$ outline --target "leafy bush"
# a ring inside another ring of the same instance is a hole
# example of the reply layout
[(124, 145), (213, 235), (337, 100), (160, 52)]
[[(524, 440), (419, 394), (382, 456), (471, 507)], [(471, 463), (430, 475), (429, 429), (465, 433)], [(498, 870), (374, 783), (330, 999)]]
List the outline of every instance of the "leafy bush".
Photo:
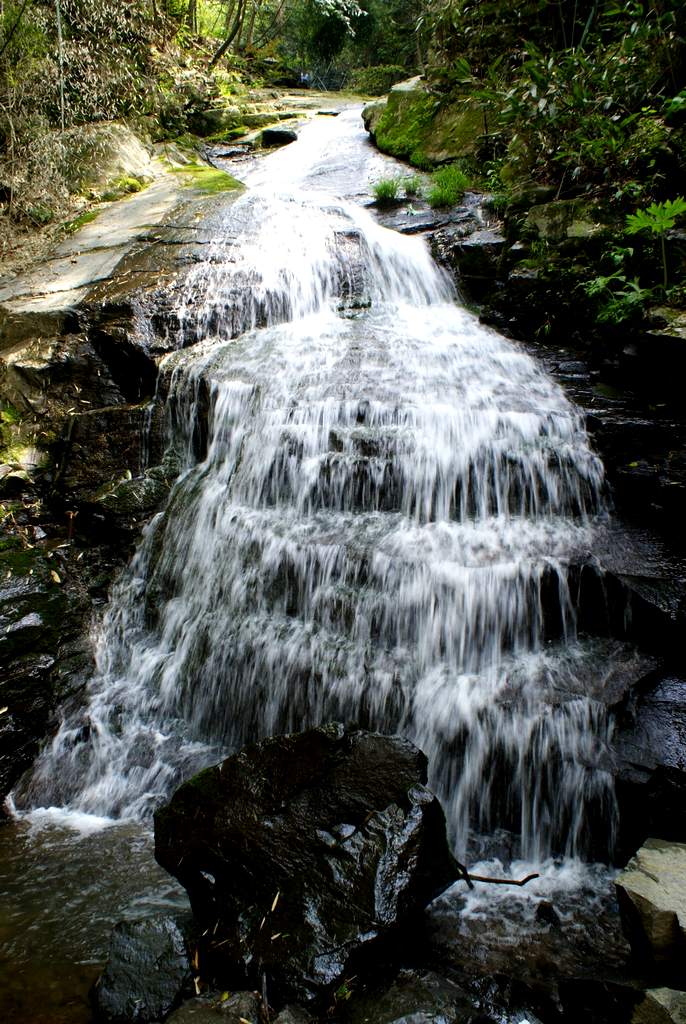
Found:
[(380, 65), (361, 69), (354, 73), (350, 82), (350, 89), (365, 95), (379, 96), (388, 92), (395, 83), (409, 77), (406, 69), (399, 65)]
[(433, 207), (451, 206), (459, 202), (469, 184), (469, 179), (463, 170), (456, 164), (451, 164), (437, 169), (432, 176), (432, 185), (427, 197), (429, 204)]

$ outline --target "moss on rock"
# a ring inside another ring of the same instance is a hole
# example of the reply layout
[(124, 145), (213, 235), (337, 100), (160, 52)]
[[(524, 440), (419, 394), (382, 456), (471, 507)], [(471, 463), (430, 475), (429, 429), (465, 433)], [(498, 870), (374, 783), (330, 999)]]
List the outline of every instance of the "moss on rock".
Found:
[(428, 91), (418, 78), (393, 87), (386, 101), (369, 105), (363, 114), (367, 129), (374, 138), (380, 150), (402, 159), (407, 159), (416, 166), (427, 167), (476, 156), (483, 131), (483, 113), (478, 103), (469, 96), (452, 97), (442, 101)]
[(206, 194), (214, 194), (228, 191), (241, 190), (245, 187), (236, 179), (225, 172), (205, 164), (195, 163), (172, 168), (172, 173), (182, 175), (184, 186)]

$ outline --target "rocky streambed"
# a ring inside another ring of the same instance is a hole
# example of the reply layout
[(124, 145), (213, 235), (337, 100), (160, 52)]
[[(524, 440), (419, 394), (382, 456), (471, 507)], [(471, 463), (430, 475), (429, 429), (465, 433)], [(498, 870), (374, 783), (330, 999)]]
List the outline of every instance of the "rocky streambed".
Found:
[[(128, 560), (144, 527), (163, 504), (189, 453), (167, 445), (169, 432), (188, 410), (165, 400), (174, 391), (176, 350), (198, 342), (198, 316), (184, 317), (181, 297), (190, 270), (218, 259), (216, 239), (239, 193), (231, 187), (219, 195), (171, 187), (167, 178), (75, 236), (44, 270), (2, 293), (3, 494), (2, 601), (4, 655), (0, 677), (0, 773), (4, 795), (19, 783), (18, 798), (30, 805), (31, 782), (20, 778), (65, 713), (77, 720), (94, 667), (90, 625), (99, 621), (112, 579)], [(618, 806), (615, 862), (622, 865), (648, 837), (680, 842), (686, 834), (684, 802), (683, 566), (673, 527), (678, 518), (680, 483), (660, 467), (673, 467), (681, 423), (671, 406), (651, 411), (637, 391), (625, 392), (564, 335), (559, 348), (533, 346), (543, 363), (587, 414), (595, 444), (605, 457), (617, 515), (596, 552), (597, 564), (568, 567), (581, 637), (593, 640), (587, 676), (615, 720), (609, 766), (615, 777)], [(503, 1020), (629, 1020), (646, 988), (671, 988), (680, 979), (637, 967), (622, 936), (610, 873), (556, 864), (551, 860), (525, 891), (503, 886), (501, 900), (468, 892), (464, 882), (432, 905), (379, 962), (352, 999), (347, 959), (326, 992), (340, 1019), (359, 1020)], [(85, 837), (68, 828), (60, 833), (50, 816), (4, 825), (3, 898), (26, 903), (7, 916), (2, 968), (16, 979), (5, 991), (16, 1020), (88, 1020), (87, 988), (104, 958), (109, 928), (122, 913), (134, 920), (185, 902), (183, 893), (152, 865), (150, 832), (119, 824)], [(465, 206), (438, 220), (421, 209), (381, 215), (391, 227), (428, 236), (467, 287), (469, 260), (502, 252), (501, 237), (474, 196)], [(355, 844), (375, 837), (400, 857), (411, 854), (375, 819), (360, 824), (359, 809), (319, 828), (342, 847), (350, 838), (360, 865), (368, 855)], [(475, 848), (470, 867), (490, 876), (509, 869), (529, 873), (529, 864), (516, 862), (516, 839), (504, 828)], [(202, 996), (250, 1020), (260, 1002), (229, 1004), (221, 995), (243, 984), (260, 987), (260, 950), (231, 960), (243, 964), (243, 980), (217, 973), (228, 988)], [(201, 381), (192, 395), (196, 427), (187, 439), (194, 460), (207, 451), (212, 392)], [(180, 925), (182, 937), (164, 927), (182, 991), (194, 995), (194, 952)], [(343, 239), (349, 271), (342, 303), (352, 316), (364, 304), (355, 262), (358, 245), (354, 232)], [(541, 592), (546, 643), (560, 642), (559, 596), (553, 576)], [(286, 878), (262, 893), (241, 924), (251, 942), (262, 942), (258, 908), (286, 889)], [(364, 178), (348, 190), (361, 195), (388, 166), (369, 149)], [(301, 997), (311, 974), (301, 964), (275, 1004)], [(204, 863), (200, 923), (208, 931), (213, 870)], [(35, 970), (53, 959), (42, 988), (55, 996), (33, 999)], [(179, 1013), (213, 1019), (216, 1007), (197, 1004)], [(53, 889), (64, 862), (73, 864), (73, 883)], [(74, 742), (88, 740), (89, 718), (83, 715)], [(246, 157), (221, 164), (240, 176)], [(296, 872), (314, 885), (313, 867), (300, 864)], [(628, 435), (641, 455), (633, 459), (623, 449)], [(59, 777), (54, 779), (52, 803), (62, 805)], [(406, 798), (393, 791), (377, 811)], [(478, 274), (486, 293), (497, 274)], [(73, 928), (59, 939), (62, 919), (71, 916)], [(91, 859), (97, 866), (86, 885), (84, 872)], [(380, 922), (369, 910), (369, 935)], [(232, 238), (222, 239), (231, 262)]]

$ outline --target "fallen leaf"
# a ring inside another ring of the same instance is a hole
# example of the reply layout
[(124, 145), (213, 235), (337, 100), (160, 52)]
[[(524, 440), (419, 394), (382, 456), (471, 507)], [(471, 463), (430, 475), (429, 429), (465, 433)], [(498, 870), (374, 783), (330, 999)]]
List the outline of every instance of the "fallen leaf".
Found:
[(272, 914), (275, 910), (279, 900), (280, 895), (280, 891), (277, 891), (277, 892), (274, 898), (271, 908), (271, 909)]
[(51, 570), (50, 573), (51, 577), (55, 583), (61, 583), (61, 579), (59, 575), (55, 570)]
[(4, 714), (9, 710), (7, 706), (3, 706), (5, 707), (0, 708), (0, 715)]

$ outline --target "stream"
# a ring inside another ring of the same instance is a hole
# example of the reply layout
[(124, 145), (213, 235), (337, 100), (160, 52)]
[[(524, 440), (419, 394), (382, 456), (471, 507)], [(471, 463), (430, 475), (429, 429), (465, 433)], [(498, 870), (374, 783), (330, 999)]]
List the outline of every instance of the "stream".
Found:
[(252, 740), (336, 719), (410, 737), (430, 758), (430, 784), (442, 799), (455, 852), (482, 873), (541, 872), (528, 890), (464, 894), (458, 885), (431, 909), (435, 928), (461, 944), (475, 941), (488, 921), (504, 947), (536, 933), (538, 903), (554, 900), (570, 934), (578, 933), (595, 959), (614, 941), (610, 870), (591, 862), (612, 852), (616, 810), (606, 751), (611, 724), (599, 696), (611, 667), (605, 642), (577, 635), (572, 567), (592, 565), (607, 521), (602, 464), (589, 446), (582, 414), (523, 349), (488, 329), (460, 305), (450, 280), (432, 261), (425, 239), (385, 230), (364, 207), (372, 180), (404, 171), (370, 148), (356, 108), (308, 123), (297, 142), (237, 171), (249, 189), (223, 212), (205, 256), (188, 271), (178, 309), (180, 349), (162, 362), (169, 442), (180, 472), (166, 505), (146, 527), (134, 557), (116, 584), (94, 640), (97, 666), (85, 708), (65, 716), (59, 732), (13, 795), (16, 819), (0, 833), (0, 963), (8, 977), (3, 996), (13, 1021), (88, 1021), (86, 995), (116, 920), (185, 905), (184, 895), (151, 859), (151, 814), (182, 780)]

